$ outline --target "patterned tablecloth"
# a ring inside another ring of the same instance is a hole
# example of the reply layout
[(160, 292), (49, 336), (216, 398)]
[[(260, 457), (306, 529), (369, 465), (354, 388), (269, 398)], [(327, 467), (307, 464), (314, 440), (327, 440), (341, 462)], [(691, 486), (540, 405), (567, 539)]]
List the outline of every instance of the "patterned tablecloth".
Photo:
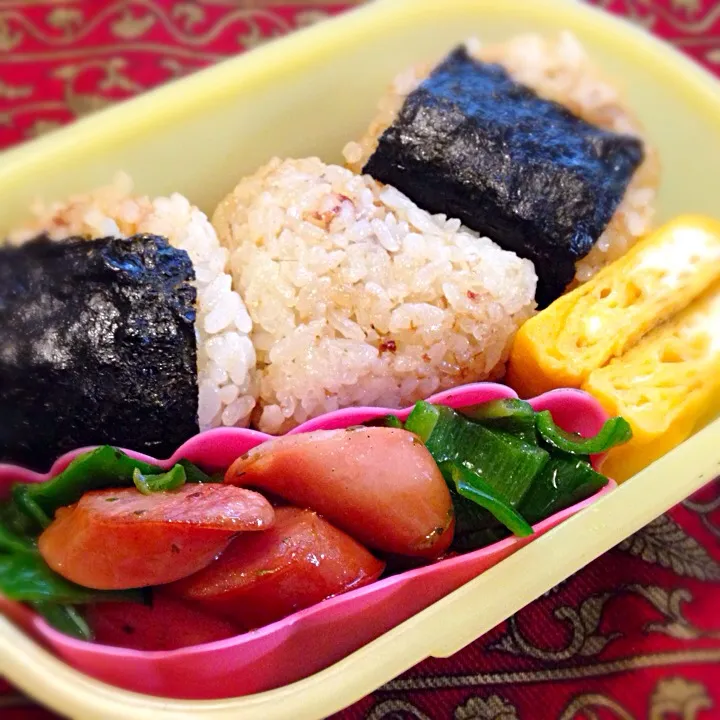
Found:
[[(720, 717), (720, 482), (715, 483), (636, 534), (478, 641), (451, 658), (428, 660), (337, 716), (344, 719), (567, 720), (627, 720), (633, 718), (700, 720)], [(168, 0), (0, 0), (0, 148), (39, 135), (96, 109), (343, 10), (349, 3), (242, 0), (206, 0), (179, 2)], [(609, 11), (627, 15), (676, 44), (713, 71), (720, 73), (720, 0), (600, 0)], [(48, 720), (53, 716), (0, 682), (0, 716), (5, 720)]]

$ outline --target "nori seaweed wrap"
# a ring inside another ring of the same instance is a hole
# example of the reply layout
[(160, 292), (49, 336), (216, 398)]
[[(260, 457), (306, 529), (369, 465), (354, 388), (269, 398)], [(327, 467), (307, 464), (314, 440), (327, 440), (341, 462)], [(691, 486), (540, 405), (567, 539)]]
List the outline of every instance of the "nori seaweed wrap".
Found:
[(641, 140), (595, 127), (557, 103), (542, 99), (532, 90), (514, 81), (503, 67), (474, 60), (463, 47), (453, 51), (407, 99), (393, 124), (384, 133), (363, 171), (384, 183), (393, 185), (426, 210), (459, 218), (467, 227), (488, 236), (502, 247), (534, 261), (539, 280), (536, 298), (542, 308), (561, 295), (574, 276), (576, 261), (587, 255), (612, 218), (645, 154)]
[(60, 242), (41, 237), (20, 246), (0, 249), (0, 460), (45, 471), (61, 453), (87, 445), (111, 444), (162, 457), (169, 456), (180, 444), (198, 432), (197, 348), (194, 325), (196, 296), (193, 267), (187, 252), (172, 248), (163, 237), (140, 235), (127, 239), (106, 238), (91, 240), (72, 238)]

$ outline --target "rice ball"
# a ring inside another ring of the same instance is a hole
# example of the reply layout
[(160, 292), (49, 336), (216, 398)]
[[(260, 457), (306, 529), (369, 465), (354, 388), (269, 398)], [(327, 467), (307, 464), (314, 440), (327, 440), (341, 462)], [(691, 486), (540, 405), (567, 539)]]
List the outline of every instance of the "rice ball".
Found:
[(145, 232), (165, 237), (171, 245), (188, 253), (196, 273), (197, 303), (196, 332), (198, 357), (199, 425), (201, 430), (222, 426), (248, 426), (256, 397), (255, 352), (250, 339), (252, 323), (241, 297), (232, 288), (232, 280), (227, 271), (229, 252), (221, 245), (207, 216), (180, 194), (152, 199), (146, 196), (134, 196), (132, 181), (127, 175), (119, 174), (112, 185), (50, 204), (37, 203), (32, 209), (34, 218), (27, 226), (10, 233), (9, 242), (23, 242), (44, 232), (57, 241), (72, 235), (90, 238), (113, 236), (122, 238)]
[[(605, 230), (587, 255), (577, 261), (575, 277), (568, 290), (587, 281), (606, 265), (624, 255), (651, 227), (655, 212), (660, 173), (659, 157), (656, 150), (644, 135), (643, 128), (629, 108), (618, 86), (604, 78), (574, 34), (564, 31), (552, 38), (532, 33), (519, 35), (503, 43), (484, 45), (476, 39), (467, 40), (466, 49), (470, 55), (483, 62), (501, 64), (515, 81), (529, 87), (540, 97), (559, 103), (587, 122), (609, 131), (636, 136), (643, 140), (645, 159), (633, 176), (623, 199)], [(408, 68), (397, 75), (378, 103), (377, 111), (365, 133), (359, 140), (348, 143), (343, 150), (344, 159), (351, 170), (360, 173), (377, 146), (379, 138), (394, 121), (407, 98), (433, 70), (434, 63), (423, 63)]]
[(462, 227), (460, 221), (426, 213), (398, 191), (345, 168), (310, 159), (275, 159), (242, 182), (218, 205), (212, 221), (221, 243), (230, 251), (230, 269), (253, 323), (252, 339), (256, 351), (259, 394), (254, 420), (262, 431), (278, 434), (322, 413), (349, 406), (404, 407), (435, 392), (462, 384), (502, 377), (513, 335), (533, 311), (537, 277), (531, 263)]

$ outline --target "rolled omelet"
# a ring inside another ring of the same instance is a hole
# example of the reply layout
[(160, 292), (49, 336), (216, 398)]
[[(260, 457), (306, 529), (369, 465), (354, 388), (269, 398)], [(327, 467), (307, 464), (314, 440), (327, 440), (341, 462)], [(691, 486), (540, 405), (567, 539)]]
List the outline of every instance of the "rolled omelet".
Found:
[(602, 270), (588, 282), (562, 297), (523, 325), (516, 336), (510, 356), (507, 382), (523, 397), (530, 397), (557, 387), (581, 387), (591, 374), (622, 355), (655, 327), (672, 317), (720, 279), (720, 222), (699, 216), (681, 216), (647, 236), (624, 256)]
[(720, 410), (720, 283), (716, 283), (710, 290), (670, 321), (657, 328), (621, 357), (590, 373), (582, 388), (596, 397), (611, 415), (622, 415), (632, 425), (633, 437), (629, 443), (611, 450), (602, 466), (603, 472), (617, 481), (624, 481), (682, 442), (704, 423), (710, 421)]

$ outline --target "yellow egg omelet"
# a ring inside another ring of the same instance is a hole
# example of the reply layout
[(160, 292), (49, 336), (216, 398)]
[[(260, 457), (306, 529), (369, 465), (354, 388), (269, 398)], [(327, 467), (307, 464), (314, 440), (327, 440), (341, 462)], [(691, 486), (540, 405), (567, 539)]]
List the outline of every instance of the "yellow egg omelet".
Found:
[(649, 332), (687, 306), (720, 278), (720, 222), (699, 216), (682, 216), (646, 236), (624, 256), (606, 267), (592, 279), (557, 300), (522, 326), (516, 336), (510, 357), (507, 381), (523, 397), (530, 397), (557, 387), (581, 387), (592, 373), (623, 354)]

